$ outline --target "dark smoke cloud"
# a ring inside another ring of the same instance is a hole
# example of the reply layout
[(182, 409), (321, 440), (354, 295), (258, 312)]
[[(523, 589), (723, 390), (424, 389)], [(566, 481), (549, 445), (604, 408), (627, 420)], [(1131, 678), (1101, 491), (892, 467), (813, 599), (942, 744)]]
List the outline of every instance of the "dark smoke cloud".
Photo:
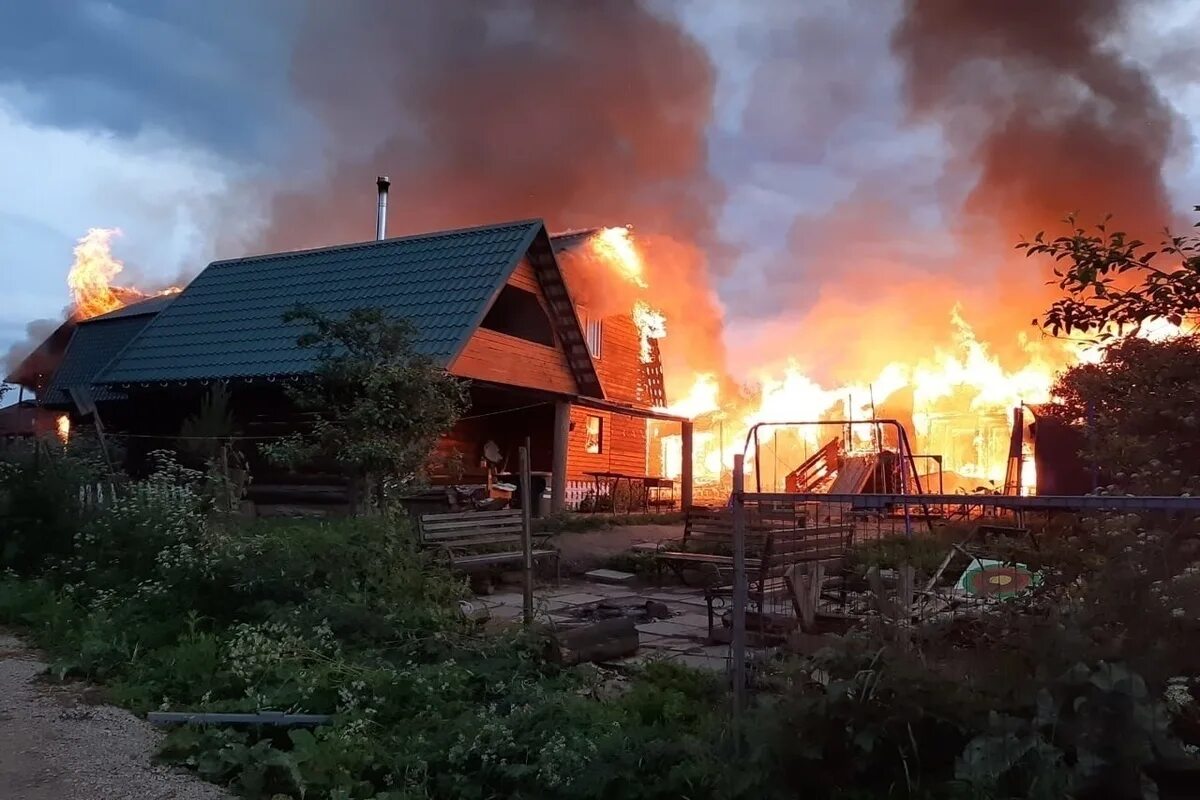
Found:
[(457, 0), (434, 3), (404, 3), (376, 0), (350, 5), (312, 2), (299, 35), (293, 69), (294, 92), (325, 125), (328, 170), (324, 182), (281, 193), (271, 200), (272, 219), (263, 244), (266, 249), (296, 248), (372, 238), (374, 214), (373, 180), (378, 173), (392, 177), (389, 235), (532, 217), (544, 218), (551, 230), (631, 224), (645, 241), (660, 240), (672, 263), (652, 263), (663, 298), (677, 306), (664, 309), (676, 321), (672, 342), (690, 345), (682, 355), (691, 366), (715, 367), (721, 361), (719, 336), (700, 328), (704, 341), (692, 343), (684, 331), (690, 318), (719, 316), (705, 278), (709, 256), (718, 251), (715, 220), (724, 192), (708, 171), (706, 129), (712, 114), (714, 72), (703, 48), (672, 21), (631, 0), (568, 4), (557, 0), (515, 0), (487, 4)]
[[(37, 319), (26, 324), (24, 330), (24, 339), (16, 342), (10, 346), (5, 355), (3, 365), (4, 371), (2, 377), (13, 376), (19, 367), (35, 352), (39, 345), (46, 341), (59, 327), (63, 320), (47, 319)], [(43, 362), (36, 360), (26, 365), (34, 372), (53, 369), (54, 365), (52, 361)]]
[[(776, 38), (775, 57), (759, 66), (744, 121), (745, 135), (773, 147), (755, 147), (808, 166), (831, 190), (827, 205), (797, 212), (787, 236), (785, 257), (765, 262), (759, 275), (723, 291), (735, 318), (766, 312), (743, 327), (732, 360), (795, 355), (827, 379), (848, 379), (882, 364), (948, 344), (950, 309), (961, 302), (963, 316), (1010, 367), (1028, 358), (1017, 336), (1052, 294), (1044, 267), (1013, 252), (1017, 240), (1043, 229), (1060, 231), (1062, 217), (1073, 211), (1088, 225), (1111, 212), (1123, 228), (1151, 238), (1175, 220), (1162, 176), (1176, 140), (1178, 120), (1143, 68), (1117, 50), (1116, 36), (1133, 4), (1109, 0), (1015, 0), (1011, 2), (907, 0), (890, 19), (886, 13), (869, 18), (820, 2), (806, 8)], [(808, 131), (797, 144), (787, 142), (787, 130)]]
[(914, 119), (939, 123), (954, 151), (955, 167), (979, 174), (963, 208), (973, 225), (993, 224), (1009, 240), (1034, 233), (1074, 211), (1088, 224), (1111, 212), (1122, 227), (1150, 237), (1174, 220), (1162, 174), (1177, 125), (1176, 115), (1143, 69), (1114, 49), (1110, 38), (1136, 6), (1122, 0), (1010, 0), (1006, 2), (958, 2), (954, 0), (906, 0), (903, 21), (894, 35), (894, 50), (903, 64), (907, 104)]

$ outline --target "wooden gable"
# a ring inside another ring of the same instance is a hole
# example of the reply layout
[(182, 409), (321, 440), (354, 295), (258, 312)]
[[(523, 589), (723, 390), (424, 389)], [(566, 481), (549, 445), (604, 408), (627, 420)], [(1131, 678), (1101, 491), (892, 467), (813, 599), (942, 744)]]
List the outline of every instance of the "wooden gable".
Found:
[[(473, 332), (465, 345), (449, 367), (449, 371), (456, 376), (566, 394), (577, 394), (578, 389), (561, 340), (552, 323), (545, 295), (534, 271), (527, 259), (522, 259), (507, 281), (482, 324)], [(539, 310), (544, 320), (535, 318)]]

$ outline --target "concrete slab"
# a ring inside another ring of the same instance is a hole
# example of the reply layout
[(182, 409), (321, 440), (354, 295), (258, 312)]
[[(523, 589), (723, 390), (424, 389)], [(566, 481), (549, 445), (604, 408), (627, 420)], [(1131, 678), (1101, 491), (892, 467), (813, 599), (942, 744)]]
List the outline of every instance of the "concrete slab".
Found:
[(491, 608), (492, 619), (504, 621), (510, 621), (520, 618), (522, 614), (522, 608), (502, 605)]
[(604, 599), (610, 600), (628, 598), (634, 597), (638, 595), (637, 591), (633, 589), (621, 586), (598, 584), (590, 584), (587, 588), (587, 593), (592, 594), (602, 595)]
[[(656, 621), (635, 626), (640, 633), (644, 633), (663, 636), (686, 638), (695, 638), (698, 629), (690, 626), (679, 625), (671, 621)], [(703, 636), (704, 630), (700, 631)]]
[(708, 657), (727, 659), (729, 655), (730, 649), (728, 645), (705, 645), (694, 651), (698, 654)]
[(718, 658), (702, 655), (684, 653), (671, 660), (675, 662), (692, 668), (714, 672), (725, 672), (728, 668), (728, 662), (723, 658)]
[(663, 637), (653, 645), (648, 647), (648, 650), (664, 652), (672, 657), (693, 651), (697, 647), (695, 639), (680, 637)]
[(677, 624), (698, 628), (703, 630), (707, 635), (708, 623), (708, 618), (707, 613), (699, 613), (689, 610), (684, 613), (673, 616), (667, 621)]
[(690, 606), (706, 607), (706, 602), (702, 593), (690, 594), (670, 594), (659, 591), (655, 591), (642, 594), (648, 599), (653, 599), (670, 605), (679, 604)]
[(580, 592), (576, 592), (567, 594), (551, 595), (547, 597), (551, 602), (556, 602), (564, 606), (576, 606), (599, 602), (607, 598), (598, 594)]
[(592, 570), (583, 574), (586, 579), (597, 583), (623, 585), (629, 584), (636, 580), (636, 574), (615, 570), (602, 568)]

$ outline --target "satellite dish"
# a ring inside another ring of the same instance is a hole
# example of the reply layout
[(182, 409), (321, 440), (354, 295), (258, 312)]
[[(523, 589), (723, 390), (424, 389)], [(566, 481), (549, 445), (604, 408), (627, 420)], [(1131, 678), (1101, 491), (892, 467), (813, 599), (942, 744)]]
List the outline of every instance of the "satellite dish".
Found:
[(499, 448), (494, 441), (489, 440), (484, 447), (484, 457), (487, 462), (494, 464), (498, 464), (501, 462), (502, 458)]

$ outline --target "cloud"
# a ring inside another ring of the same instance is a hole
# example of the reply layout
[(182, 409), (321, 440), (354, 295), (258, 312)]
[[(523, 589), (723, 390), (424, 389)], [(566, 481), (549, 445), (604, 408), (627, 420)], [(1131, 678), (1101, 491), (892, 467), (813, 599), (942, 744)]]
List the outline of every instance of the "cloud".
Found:
[[(75, 241), (90, 227), (120, 227), (126, 234), (118, 245), (118, 254), (126, 261), (129, 280), (162, 284), (174, 282), (179, 275), (193, 275), (215, 256), (213, 230), (224, 227), (243, 241), (250, 241), (258, 221), (251, 208), (242, 207), (229, 191), (237, 165), (162, 132), (146, 129), (130, 139), (93, 131), (61, 129), (31, 122), (18, 115), (23, 89), (0, 85), (0, 152), (18, 155), (0, 159), (0, 185), (17, 190), (0, 192), (0, 294), (0, 332), (7, 337), (34, 318), (60, 317), (68, 300), (65, 283)], [(1, 339), (0, 351), (13, 342)]]
[(151, 0), (48, 0), (0, 4), (0, 83), (18, 84), (27, 91), (19, 98), (21, 115), (35, 124), (70, 130), (104, 130), (130, 140), (148, 131), (166, 131), (175, 138), (242, 160), (266, 160), (278, 150), (280, 133), (296, 134), (299, 120), (286, 90), (295, 16), (286, 0), (257, 0), (253, 3), (168, 3)]

